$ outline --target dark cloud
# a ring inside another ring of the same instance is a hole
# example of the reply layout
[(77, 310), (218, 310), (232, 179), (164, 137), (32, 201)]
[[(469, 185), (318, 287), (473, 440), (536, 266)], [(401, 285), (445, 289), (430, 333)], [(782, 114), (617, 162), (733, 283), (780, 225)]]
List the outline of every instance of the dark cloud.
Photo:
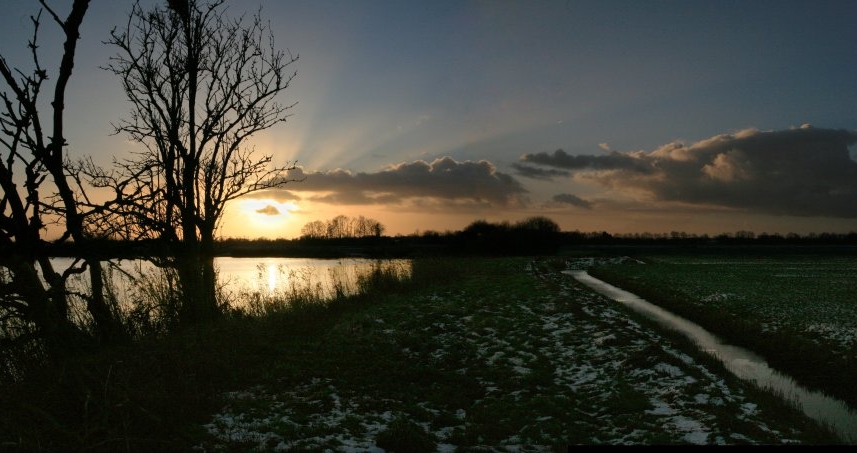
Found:
[(577, 180), (590, 181), (627, 193), (644, 195), (662, 201), (671, 201), (751, 210), (769, 214), (857, 218), (857, 163), (851, 157), (848, 147), (857, 143), (857, 133), (853, 131), (824, 129), (803, 126), (795, 129), (764, 132), (749, 130), (716, 136), (688, 146), (682, 143), (670, 143), (650, 152), (641, 151), (622, 153), (612, 151), (605, 155), (571, 156), (560, 150), (550, 154), (545, 153), (525, 155), (521, 160), (550, 167), (573, 170)]
[(420, 199), (430, 198), (448, 203), (475, 203), (499, 206), (507, 206), (523, 202), (523, 195), (528, 191), (512, 176), (497, 171), (494, 165), (487, 161), (456, 161), (448, 156), (429, 162), (419, 161), (394, 165), (374, 173), (352, 172), (344, 170), (305, 173), (300, 168), (290, 172), (287, 177), (304, 180), (288, 187), (295, 193), (314, 192), (313, 200), (336, 204), (401, 204)]
[(268, 215), (272, 216), (281, 214), (280, 213), (280, 212), (275, 206), (271, 205), (266, 205), (265, 207), (257, 210), (254, 212), (261, 214)]
[(592, 209), (592, 203), (588, 201), (576, 196), (572, 194), (557, 194), (552, 197), (553, 201), (558, 203), (567, 204), (578, 207), (586, 209)]
[(552, 153), (548, 153), (526, 154), (521, 157), (521, 160), (528, 163), (572, 170), (590, 170), (621, 169), (643, 173), (650, 173), (654, 170), (648, 166), (646, 162), (639, 159), (634, 156), (614, 151), (610, 151), (605, 155), (571, 155), (560, 149)]
[[(300, 197), (292, 191), (282, 188), (280, 189), (266, 189), (255, 192), (254, 191), (253, 198), (260, 198), (269, 199), (281, 203), (299, 201)], [(288, 182), (288, 187), (298, 187), (299, 182)]]
[(515, 170), (517, 175), (533, 179), (550, 180), (559, 177), (568, 177), (572, 174), (569, 171), (552, 169), (547, 169), (535, 167), (518, 163), (514, 163), (511, 165)]

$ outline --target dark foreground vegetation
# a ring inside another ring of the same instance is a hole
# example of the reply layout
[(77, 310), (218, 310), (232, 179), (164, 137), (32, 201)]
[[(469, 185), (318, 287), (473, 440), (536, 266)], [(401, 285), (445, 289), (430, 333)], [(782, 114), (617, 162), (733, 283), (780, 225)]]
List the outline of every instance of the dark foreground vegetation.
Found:
[(268, 378), (279, 368), (306, 367), (319, 345), (312, 345), (345, 314), (369, 303), (376, 294), (401, 291), (409, 281), (402, 281), (396, 276), (380, 269), (360, 281), (359, 293), (325, 302), (309, 292), (294, 293), (274, 304), (255, 310), (227, 310), (221, 319), (160, 335), (153, 332), (125, 345), (72, 351), (62, 356), (41, 357), (35, 354), (28, 363), (25, 355), (14, 357), (20, 379), (5, 382), (0, 391), (0, 449), (13, 448), (27, 451), (108, 450), (155, 451), (187, 450), (200, 438), (200, 425), (218, 409), (217, 396), (224, 391), (252, 384)]
[(221, 320), (123, 346), (73, 354), (26, 370), (26, 379), (3, 386), (0, 394), (0, 446), (28, 450), (128, 450), (135, 451), (208, 449), (313, 451), (378, 447), (391, 451), (437, 451), (442, 445), (468, 451), (523, 446), (563, 452), (572, 444), (780, 444), (785, 443), (824, 444), (841, 442), (776, 398), (736, 379), (685, 341), (655, 327), (577, 285), (560, 271), (566, 266), (563, 258), (463, 258), (416, 259), (409, 279), (379, 271), (361, 281), (361, 293), (325, 302), (306, 294), (256, 307), (252, 312), (231, 310)]

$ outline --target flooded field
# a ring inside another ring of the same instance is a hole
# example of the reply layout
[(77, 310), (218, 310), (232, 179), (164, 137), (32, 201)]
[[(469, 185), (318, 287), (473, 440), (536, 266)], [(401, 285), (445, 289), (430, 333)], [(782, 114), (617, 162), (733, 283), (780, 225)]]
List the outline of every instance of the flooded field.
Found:
[[(832, 443), (836, 441), (817, 431), (797, 411), (724, 370), (686, 343), (628, 315), (630, 310), (607, 299), (558, 271), (537, 270), (518, 259), (468, 261), (462, 278), (397, 298), (347, 317), (320, 339), (326, 353), (313, 355), (309, 374), (288, 373), (293, 379), (254, 386), (223, 394), (223, 406), (204, 427), (211, 436), (199, 444), (204, 449), (255, 448), (262, 450), (382, 451), (389, 436), (400, 436), (411, 445), (422, 441), (425, 451), (564, 451), (571, 445), (620, 445), (665, 444), (700, 445)], [(304, 344), (289, 354), (306, 355)], [(341, 366), (345, 356), (352, 367)]]
[(658, 256), (643, 259), (645, 265), (630, 265), (611, 268), (611, 272), (679, 292), (694, 302), (715, 309), (724, 309), (735, 313), (751, 315), (762, 323), (763, 330), (773, 330), (785, 326), (792, 326), (838, 341), (844, 349), (852, 349), (857, 341), (857, 270), (857, 258), (849, 256), (808, 255), (776, 258), (756, 257), (734, 258), (714, 257)]
[(673, 256), (665, 255), (637, 257), (636, 261), (627, 260), (621, 264), (594, 267), (591, 273), (595, 276), (695, 322), (732, 344), (743, 346), (761, 355), (775, 369), (793, 376), (803, 385), (843, 400), (853, 409), (857, 403), (857, 395), (852, 384), (857, 374), (857, 281), (857, 259), (850, 255), (814, 254), (766, 257), (749, 255), (745, 256)]
[[(216, 257), (215, 262), (221, 294), (236, 308), (240, 308), (249, 301), (284, 298), (290, 295), (311, 292), (320, 299), (328, 299), (341, 292), (347, 295), (356, 291), (358, 279), (372, 270), (374, 265), (397, 269), (403, 277), (410, 274), (410, 260), (401, 259), (383, 260), (360, 258), (325, 259), (266, 257)], [(111, 281), (120, 301), (142, 279), (159, 280), (158, 269), (148, 261), (138, 260), (117, 260), (114, 264), (119, 267), (110, 270)], [(54, 261), (61, 270), (71, 265), (72, 259), (57, 257)], [(80, 280), (72, 280), (72, 287), (79, 290), (88, 291)]]
[(583, 270), (568, 271), (574, 278), (604, 295), (628, 306), (663, 325), (664, 327), (681, 332), (694, 341), (700, 349), (714, 356), (723, 362), (727, 369), (739, 377), (755, 383), (762, 388), (769, 389), (801, 408), (807, 415), (825, 425), (831, 427), (843, 438), (853, 443), (857, 441), (857, 412), (850, 410), (844, 402), (829, 397), (821, 392), (809, 390), (799, 385), (790, 377), (771, 368), (765, 360), (749, 350), (724, 343), (718, 338), (698, 325), (675, 315), (633, 294), (594, 278)]

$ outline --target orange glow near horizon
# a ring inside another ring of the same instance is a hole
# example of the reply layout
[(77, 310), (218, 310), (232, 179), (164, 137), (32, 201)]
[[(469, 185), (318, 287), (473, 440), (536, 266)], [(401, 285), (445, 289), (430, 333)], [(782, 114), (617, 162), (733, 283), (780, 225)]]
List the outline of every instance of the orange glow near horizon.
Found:
[[(691, 215), (667, 210), (653, 211), (604, 210), (596, 216), (586, 213), (538, 208), (491, 213), (461, 212), (418, 212), (371, 206), (335, 206), (304, 201), (299, 203), (247, 198), (233, 202), (225, 213), (220, 233), (222, 238), (271, 239), (298, 239), (304, 225), (315, 220), (326, 221), (338, 215), (353, 217), (361, 215), (377, 220), (385, 227), (385, 236), (420, 234), (428, 231), (451, 232), (463, 229), (476, 220), (516, 222), (530, 216), (543, 215), (557, 222), (563, 231), (597, 232), (602, 231), (614, 234), (651, 233), (668, 233), (674, 230), (688, 233), (714, 235), (742, 230), (783, 235), (793, 232), (798, 234), (819, 233), (815, 218), (787, 218), (788, 230), (782, 227), (784, 217), (744, 214), (742, 223), (736, 224), (732, 218), (718, 211), (699, 211)], [(843, 232), (854, 231), (854, 220), (827, 219), (829, 232)], [(277, 210), (277, 215), (257, 212), (270, 206)]]
[(270, 199), (243, 198), (232, 202), (225, 212), (222, 232), (225, 237), (239, 237), (254, 238), (265, 237), (272, 238), (287, 237), (296, 227), (299, 231), (300, 225), (296, 226), (295, 213), (299, 210), (299, 206), (293, 201), (282, 202)]

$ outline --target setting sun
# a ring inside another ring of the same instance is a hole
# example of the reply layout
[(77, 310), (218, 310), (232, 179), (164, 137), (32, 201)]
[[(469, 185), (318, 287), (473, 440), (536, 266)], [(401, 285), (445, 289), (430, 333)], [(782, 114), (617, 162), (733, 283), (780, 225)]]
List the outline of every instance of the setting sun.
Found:
[(299, 210), (298, 204), (291, 201), (282, 202), (271, 199), (264, 199), (247, 198), (234, 201), (227, 209), (222, 227), (227, 236), (252, 237), (267, 237), (272, 238), (283, 237), (285, 231), (293, 229), (295, 220), (293, 214)]

